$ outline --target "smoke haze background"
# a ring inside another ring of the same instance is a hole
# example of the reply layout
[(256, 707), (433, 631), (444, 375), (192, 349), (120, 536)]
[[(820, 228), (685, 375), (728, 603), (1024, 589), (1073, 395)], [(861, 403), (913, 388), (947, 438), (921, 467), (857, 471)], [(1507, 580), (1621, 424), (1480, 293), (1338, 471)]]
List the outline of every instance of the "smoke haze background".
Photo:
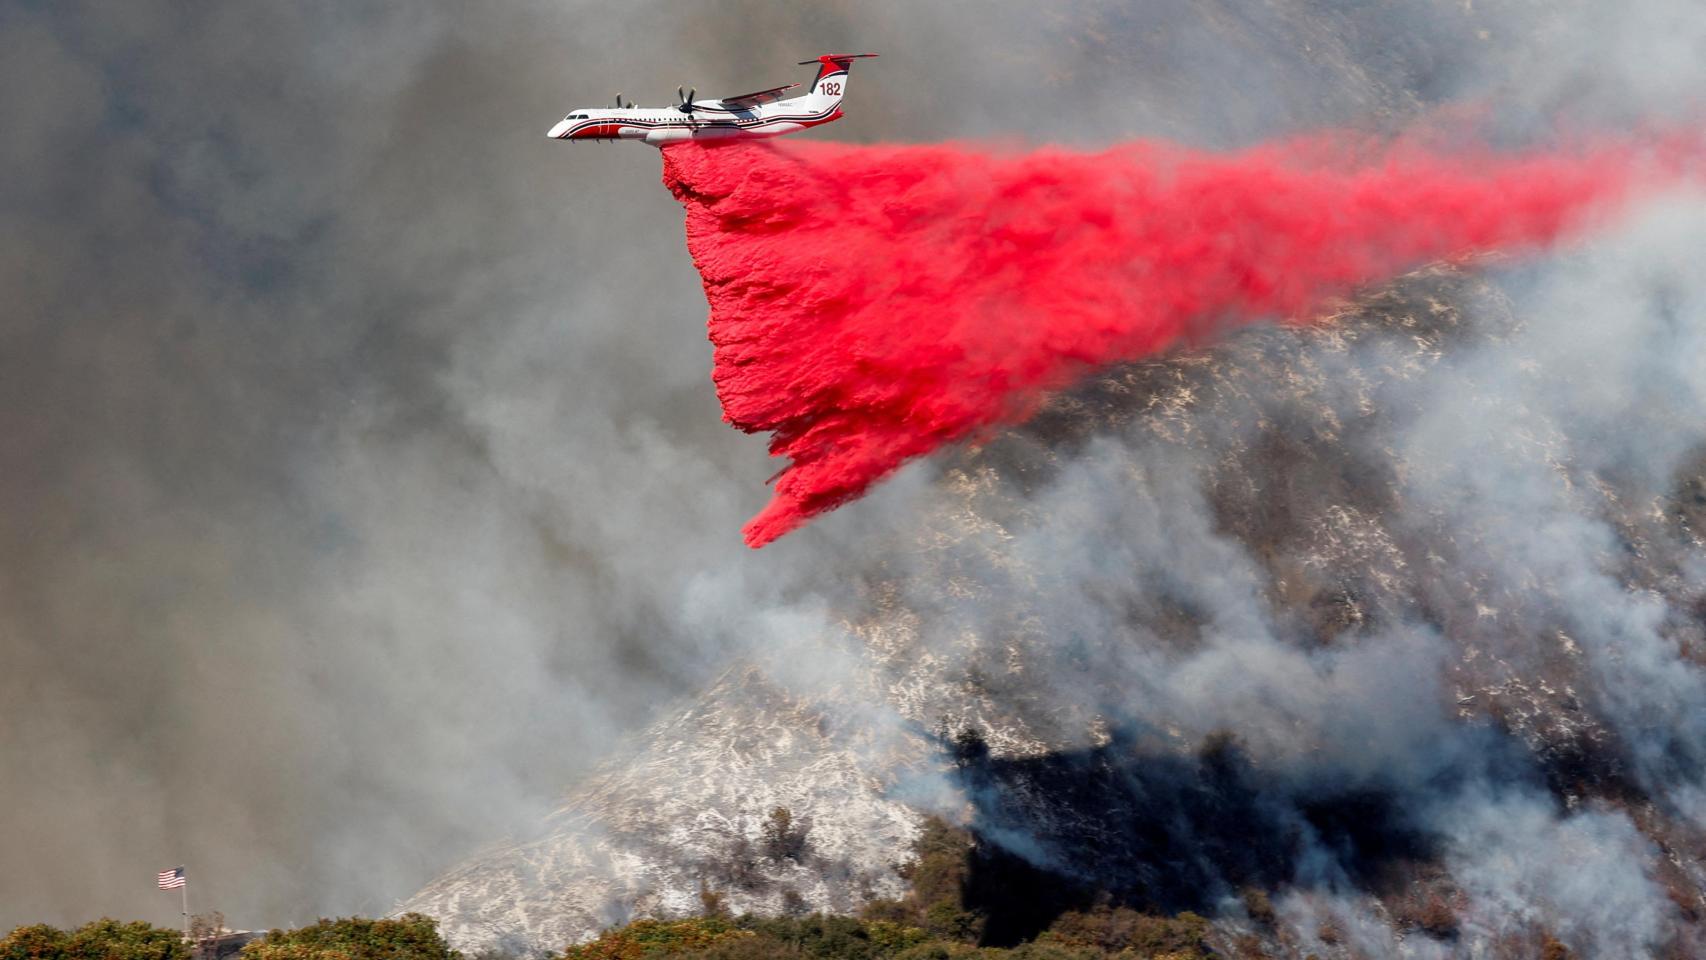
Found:
[[(874, 497), (756, 555), (734, 533), (763, 502), (764, 444), (722, 426), (709, 380), (703, 297), (651, 152), (632, 145), (568, 148), (540, 136), (570, 106), (628, 96), (663, 103), (679, 82), (713, 93), (770, 86), (800, 58), (842, 48), (879, 50), (830, 136), (855, 140), (984, 137), (1097, 144), (1146, 134), (1223, 147), (1325, 125), (1387, 129), (1449, 100), (1481, 104), (1516, 141), (1548, 134), (1555, 116), (1593, 124), (1687, 115), (1701, 86), (1706, 28), (1688, 2), (1505, 4), (989, 4), (411, 4), (359, 0), (335, 4), (0, 4), (0, 499), (0, 850), (0, 922), (77, 922), (104, 913), (172, 922), (176, 908), (149, 884), (156, 869), (188, 863), (193, 907), (223, 909), (237, 925), (290, 924), (321, 914), (380, 913), (481, 842), (530, 829), (562, 789), (671, 698), (692, 692), (763, 632), (749, 624), (827, 599), (932, 502), (930, 463), (912, 468)], [(1221, 647), (1119, 701), (1120, 709), (1246, 732), (1284, 729), (1269, 714), (1229, 715), (1254, 699), (1332, 736), (1379, 717), (1381, 733), (1331, 752), (1328, 772), (1423, 769), (1414, 731), (1445, 728), (1418, 677), (1448, 656), (1426, 638), (1395, 634), (1324, 667), (1270, 637), (1256, 593), (1265, 575), (1203, 524), (1189, 463), (1159, 465), (1162, 530), (1112, 477), (1139, 452), (1116, 437), (1066, 473), (1040, 510), (1068, 521), (1033, 534), (1062, 588), (1061, 617), (1097, 618), (1118, 605), (1080, 602), (1112, 550), (1145, 551), (1160, 533), (1204, 553), (1173, 568), (1240, 646)], [(1533, 327), (1534, 349), (1578, 376), (1523, 381), (1497, 350), (1461, 359), (1463, 377), (1573, 433), (1573, 456), (1612, 456), (1656, 488), (1699, 444), (1701, 294), (1688, 253), (1706, 241), (1697, 197), (1673, 197), (1595, 252), (1533, 272), (1524, 315), (1577, 318)], [(1700, 683), (1651, 625), (1675, 606), (1618, 592), (1591, 561), (1609, 534), (1515, 461), (1466, 479), (1450, 471), (1511, 439), (1447, 389), (1404, 436), (1441, 468), (1415, 491), (1463, 530), (1493, 523), (1492, 576), (1505, 549), (1552, 558), (1580, 604), (1556, 610), (1575, 632), (1615, 632), (1638, 655), (1605, 662), (1606, 713), (1640, 732), (1641, 775), (1698, 811), (1701, 795), (1673, 764), (1697, 764)], [(1585, 902), (1546, 861), (1513, 878), (1477, 852), (1475, 824), (1526, 851), (1555, 837), (1534, 790), (1432, 807), (1464, 821), (1465, 875), (1490, 902), (1552, 902), (1611, 948), (1640, 943), (1669, 921), (1650, 885), (1613, 876)], [(1606, 864), (1647, 842), (1613, 813), (1571, 820), (1571, 838)], [(1634, 327), (1651, 335), (1583, 350), (1583, 336)], [(1584, 404), (1594, 385), (1646, 393)]]

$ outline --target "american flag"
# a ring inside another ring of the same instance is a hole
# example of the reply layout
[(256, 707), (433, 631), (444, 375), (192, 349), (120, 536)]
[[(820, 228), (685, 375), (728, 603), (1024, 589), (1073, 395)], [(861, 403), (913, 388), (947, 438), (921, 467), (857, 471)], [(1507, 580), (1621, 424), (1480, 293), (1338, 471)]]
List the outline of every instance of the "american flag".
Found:
[(187, 878), (184, 868), (180, 866), (170, 870), (159, 872), (157, 880), (159, 888), (164, 889), (184, 888), (187, 884)]

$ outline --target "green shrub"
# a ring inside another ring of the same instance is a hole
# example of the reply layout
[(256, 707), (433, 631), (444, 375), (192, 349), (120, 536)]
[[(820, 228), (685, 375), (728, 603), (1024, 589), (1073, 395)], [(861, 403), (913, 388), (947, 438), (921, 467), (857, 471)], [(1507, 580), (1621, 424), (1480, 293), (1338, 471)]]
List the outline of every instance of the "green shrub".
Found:
[[(1002, 951), (1009, 960), (1106, 960), (1108, 954), (1096, 948), (1074, 946), (1056, 942), (1042, 941), (1023, 944), (1008, 951)], [(991, 954), (995, 951), (984, 951)]]
[(733, 921), (713, 916), (673, 921), (641, 920), (607, 931), (593, 942), (569, 949), (561, 960), (902, 960), (1204, 960), (1213, 955), (1204, 941), (1210, 927), (1204, 918), (1188, 912), (1172, 917), (1147, 915), (1125, 908), (1106, 908), (1066, 914), (1037, 941), (1010, 949), (980, 948), (972, 942), (982, 918), (945, 901), (932, 908), (945, 934), (891, 921), (816, 914), (805, 917), (764, 918), (747, 915)]
[(672, 960), (796, 960), (802, 956), (798, 950), (783, 943), (758, 936), (728, 938), (705, 947), (671, 955)]
[(937, 818), (928, 818), (913, 848), (913, 859), (902, 867), (901, 872), (911, 887), (902, 901), (877, 901), (868, 906), (862, 916), (922, 927), (934, 936), (969, 941), (975, 940), (982, 930), (982, 917), (964, 908), (964, 888), (969, 877), (974, 844), (970, 834)]
[(1141, 956), (1182, 960), (1195, 960), (1212, 956), (1206, 941), (1210, 925), (1205, 918), (1187, 910), (1173, 917), (1142, 916), (1132, 937), (1129, 949)]
[(864, 924), (872, 943), (885, 955), (893, 954), (923, 942), (927, 939), (927, 934), (922, 929), (882, 920), (871, 920)]
[(0, 960), (188, 960), (189, 950), (179, 930), (157, 927), (141, 921), (126, 923), (103, 918), (67, 932), (47, 925), (17, 927), (0, 942)]
[(913, 902), (926, 906), (944, 900), (959, 901), (963, 886), (969, 874), (973, 842), (969, 833), (932, 816), (925, 821), (922, 832), (913, 846), (914, 859), (902, 869), (911, 886), (909, 897)]
[(323, 919), (314, 924), (292, 930), (275, 930), (244, 947), (240, 960), (461, 960), (461, 954), (450, 949), (438, 932), (436, 920), (420, 914), (411, 913), (392, 919), (347, 918), (331, 920)]
[(933, 937), (968, 943), (975, 942), (982, 932), (984, 918), (979, 914), (962, 909), (957, 897), (956, 898), (940, 900), (926, 908), (924, 919), (924, 929)]
[(865, 920), (849, 917), (815, 914), (807, 917), (771, 919), (743, 917), (739, 925), (754, 932), (761, 939), (784, 945), (796, 951), (800, 956), (833, 960), (879, 960), (928, 940), (924, 929), (884, 920)]
[(1129, 951), (1139, 957), (1164, 957), (1190, 960), (1211, 955), (1205, 939), (1209, 931), (1209, 923), (1205, 918), (1187, 911), (1172, 917), (1150, 915), (1126, 908), (1101, 907), (1087, 912), (1068, 912), (1057, 919), (1043, 935), (1042, 941), (1097, 949), (1111, 953)]
[(695, 954), (728, 941), (755, 937), (753, 932), (736, 926), (732, 921), (722, 917), (712, 916), (673, 920), (643, 919), (606, 931), (593, 941), (567, 948), (562, 960), (641, 960), (645, 958)]
[(906, 949), (895, 955), (894, 960), (975, 960), (982, 952), (977, 948), (966, 944), (936, 940), (932, 940)]

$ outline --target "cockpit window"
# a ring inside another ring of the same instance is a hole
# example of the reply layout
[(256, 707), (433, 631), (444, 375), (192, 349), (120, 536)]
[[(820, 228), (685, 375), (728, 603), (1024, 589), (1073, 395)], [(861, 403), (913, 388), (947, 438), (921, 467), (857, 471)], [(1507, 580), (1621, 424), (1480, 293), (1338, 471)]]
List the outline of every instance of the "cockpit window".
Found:
[(569, 115), (568, 119), (587, 119), (588, 115), (584, 113), (576, 113)]

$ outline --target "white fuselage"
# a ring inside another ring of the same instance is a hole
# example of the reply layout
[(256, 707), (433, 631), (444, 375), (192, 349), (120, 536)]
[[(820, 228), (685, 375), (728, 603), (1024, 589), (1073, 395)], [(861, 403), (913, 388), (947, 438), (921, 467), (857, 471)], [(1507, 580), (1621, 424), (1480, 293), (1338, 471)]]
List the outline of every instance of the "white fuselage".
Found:
[(656, 145), (692, 140), (759, 138), (785, 135), (840, 118), (839, 98), (809, 95), (756, 106), (728, 108), (719, 101), (698, 101), (690, 113), (677, 108), (652, 108), (640, 107), (576, 109), (547, 135), (558, 140), (639, 140)]
[(659, 108), (628, 106), (576, 109), (550, 130), (547, 137), (560, 140), (637, 140), (658, 146), (689, 141), (767, 138), (792, 133), (841, 118), (850, 56), (819, 57), (820, 69), (807, 94), (786, 99), (776, 99), (785, 88), (723, 100), (705, 100), (677, 106)]

